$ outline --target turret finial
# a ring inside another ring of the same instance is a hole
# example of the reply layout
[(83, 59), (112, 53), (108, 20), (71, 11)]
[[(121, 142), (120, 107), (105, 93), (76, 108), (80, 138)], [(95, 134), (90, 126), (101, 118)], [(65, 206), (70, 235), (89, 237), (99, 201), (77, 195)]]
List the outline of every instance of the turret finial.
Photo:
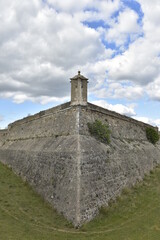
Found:
[(80, 73), (82, 72), (78, 71), (78, 75), (80, 75)]

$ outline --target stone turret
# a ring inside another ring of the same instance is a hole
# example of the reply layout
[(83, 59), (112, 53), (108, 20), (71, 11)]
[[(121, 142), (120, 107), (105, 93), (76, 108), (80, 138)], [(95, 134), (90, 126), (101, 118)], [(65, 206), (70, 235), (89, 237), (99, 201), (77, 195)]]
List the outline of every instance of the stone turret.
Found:
[(70, 78), (71, 82), (71, 105), (87, 105), (87, 87), (88, 79), (81, 75), (80, 72), (81, 71), (78, 71), (78, 75), (77, 75), (72, 78)]

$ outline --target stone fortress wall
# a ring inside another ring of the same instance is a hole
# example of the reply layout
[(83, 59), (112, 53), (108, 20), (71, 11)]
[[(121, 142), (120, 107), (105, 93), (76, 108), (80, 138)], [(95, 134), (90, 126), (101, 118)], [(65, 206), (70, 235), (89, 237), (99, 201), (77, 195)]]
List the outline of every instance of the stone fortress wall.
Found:
[[(83, 122), (80, 131), (82, 135), (87, 133), (89, 135), (87, 124), (88, 122), (92, 122), (98, 119), (102, 120), (104, 123), (108, 124), (112, 133), (112, 137), (116, 138), (120, 138), (121, 137), (124, 139), (147, 140), (146, 135), (146, 128), (148, 127), (152, 127), (151, 125), (142, 122), (126, 116), (117, 113), (95, 105), (90, 103), (88, 103), (87, 108), (83, 107), (82, 108), (82, 115), (81, 113), (82, 119), (81, 117), (82, 123), (84, 120), (84, 125)], [(153, 127), (156, 131), (158, 131), (158, 127)]]
[(70, 101), (69, 103), (63, 104), (59, 106), (22, 119), (10, 124), (7, 130), (0, 130), (0, 161), (12, 168), (14, 172), (25, 180), (46, 200), (68, 219), (73, 222), (75, 221), (75, 209), (76, 201), (75, 197), (76, 185), (76, 168), (77, 146), (77, 111), (76, 107), (70, 107)]
[[(145, 174), (149, 172), (155, 166), (160, 163), (160, 143), (155, 146), (147, 141), (145, 130), (149, 125), (111, 111), (102, 108), (89, 103), (85, 106), (70, 106), (70, 102), (39, 113), (17, 121), (9, 125), (8, 130), (0, 130), (0, 161), (8, 165), (19, 175), (30, 183), (38, 193), (69, 220), (75, 225), (80, 225), (84, 222), (92, 219), (97, 214), (100, 207), (108, 204), (109, 200), (114, 198), (118, 195), (124, 187), (134, 185), (138, 180), (142, 180)], [(97, 119), (108, 124), (111, 134), (111, 143), (108, 145), (101, 143), (89, 135), (87, 122), (93, 122)]]
[[(160, 163), (160, 141), (155, 146), (149, 142), (146, 137), (146, 127), (151, 127), (149, 125), (119, 114), (86, 102), (87, 96), (86, 88), (80, 83), (88, 80), (79, 74), (73, 78), (72, 92), (74, 101), (69, 102), (17, 121), (9, 125), (8, 129), (4, 130), (0, 130), (0, 161), (5, 164), (11, 167), (16, 174), (21, 176), (25, 180), (47, 201), (77, 227), (85, 222), (91, 220), (98, 212), (100, 207), (107, 204), (111, 199), (115, 199), (121, 192), (124, 187), (129, 187), (143, 179), (144, 175)], [(90, 135), (87, 124), (95, 121), (96, 119), (108, 124), (110, 130), (111, 140), (110, 144), (105, 144), (100, 142)], [(75, 82), (78, 78), (79, 88), (77, 88)], [(85, 86), (88, 86), (86, 81)]]
[[(97, 214), (99, 208), (104, 205), (108, 204), (111, 199), (115, 199), (121, 192), (123, 188), (132, 186), (138, 181), (142, 180), (145, 174), (148, 174), (154, 167), (160, 163), (160, 142), (155, 146), (148, 141), (146, 137), (146, 128), (151, 126), (147, 124), (140, 122), (130, 118), (88, 103), (87, 107), (81, 107), (80, 121), (81, 151), (82, 155), (81, 168), (81, 189), (82, 193), (81, 198), (81, 217), (83, 221), (87, 221)], [(107, 145), (99, 142), (90, 136), (87, 125), (88, 122), (93, 122), (97, 119), (108, 125), (111, 132), (111, 143)]]
[[(21, 120), (19, 120), (9, 125), (9, 127), (8, 136), (10, 140), (15, 140), (31, 138), (44, 137), (63, 135), (68, 135), (69, 133), (73, 133), (75, 130), (75, 126), (74, 109), (71, 110), (70, 103), (66, 103), (57, 107), (49, 109), (45, 111), (42, 111), (37, 114), (27, 117)], [(64, 124), (64, 119), (67, 123), (68, 124)]]

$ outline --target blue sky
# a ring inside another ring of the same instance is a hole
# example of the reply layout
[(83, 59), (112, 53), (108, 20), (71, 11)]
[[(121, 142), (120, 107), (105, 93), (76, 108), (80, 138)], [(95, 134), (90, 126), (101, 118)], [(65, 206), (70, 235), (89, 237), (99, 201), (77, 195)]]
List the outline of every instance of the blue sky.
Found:
[(82, 0), (78, 3), (74, 0), (37, 0), (29, 1), (7, 0), (0, 2), (0, 15), (1, 19), (0, 32), (0, 129), (5, 128), (9, 123), (26, 116), (57, 105), (70, 100), (70, 78), (77, 74), (78, 70), (89, 79), (89, 101), (96, 104), (151, 124), (156, 125), (160, 128), (160, 32), (159, 24), (160, 20), (160, 2), (156, 0)]

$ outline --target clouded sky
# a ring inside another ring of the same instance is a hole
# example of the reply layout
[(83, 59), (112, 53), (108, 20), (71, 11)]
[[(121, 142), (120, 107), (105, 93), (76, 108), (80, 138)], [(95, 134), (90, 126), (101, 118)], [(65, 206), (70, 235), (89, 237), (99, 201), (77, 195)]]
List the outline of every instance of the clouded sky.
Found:
[(0, 37), (0, 127), (3, 128), (15, 120), (70, 100), (70, 83), (69, 78), (77, 74), (78, 69), (89, 79), (89, 101), (96, 104), (143, 121), (160, 126), (160, 11), (160, 0), (82, 0), (78, 1), (72, 0), (34, 0), (30, 1), (26, 0), (21, 1), (17, 0), (0, 0)]

